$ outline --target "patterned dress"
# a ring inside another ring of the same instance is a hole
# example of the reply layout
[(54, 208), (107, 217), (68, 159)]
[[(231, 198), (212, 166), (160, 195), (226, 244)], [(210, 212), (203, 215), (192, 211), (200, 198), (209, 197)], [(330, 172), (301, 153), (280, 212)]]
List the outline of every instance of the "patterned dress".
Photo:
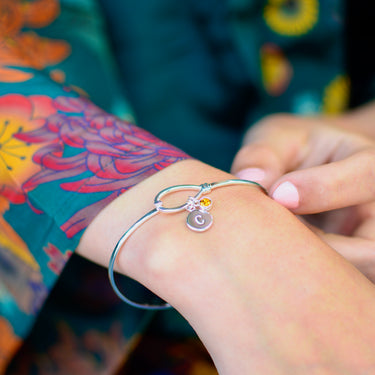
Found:
[[(75, 255), (74, 251), (85, 228), (103, 207), (139, 182), (171, 164), (192, 156), (227, 171), (245, 130), (261, 117), (276, 112), (310, 115), (319, 113), (336, 114), (345, 110), (351, 102), (359, 105), (373, 98), (375, 91), (374, 71), (370, 66), (358, 79), (356, 62), (349, 53), (347, 4), (339, 0), (247, 0), (207, 1), (143, 0), (0, 0), (0, 374), (115, 374), (120, 370), (154, 315), (135, 310), (118, 301), (107, 282), (106, 271)], [(192, 335), (191, 328), (175, 313), (169, 312), (166, 318), (158, 318), (160, 331)], [(215, 372), (192, 362), (187, 367), (158, 373), (171, 374), (201, 374)], [(143, 290), (125, 278), (122, 282), (142, 296)], [(361, 81), (361, 91), (354, 91)], [(357, 95), (353, 100), (350, 87)]]

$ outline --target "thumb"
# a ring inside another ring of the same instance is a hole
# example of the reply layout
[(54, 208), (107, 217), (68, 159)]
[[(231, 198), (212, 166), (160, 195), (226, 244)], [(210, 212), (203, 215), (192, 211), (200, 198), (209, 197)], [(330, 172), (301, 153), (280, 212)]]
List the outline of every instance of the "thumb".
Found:
[(283, 176), (277, 181), (273, 185), (269, 190), (269, 194), (273, 199), (297, 214), (312, 214), (365, 203), (375, 200), (374, 175), (375, 152), (371, 149), (365, 149), (354, 154), (345, 159), (311, 168), (294, 171)]
[(273, 148), (265, 144), (259, 144), (249, 144), (241, 148), (235, 158), (231, 170), (232, 174), (241, 179), (251, 180), (262, 184), (267, 189), (271, 187), (275, 181), (285, 173), (285, 163), (277, 154)]

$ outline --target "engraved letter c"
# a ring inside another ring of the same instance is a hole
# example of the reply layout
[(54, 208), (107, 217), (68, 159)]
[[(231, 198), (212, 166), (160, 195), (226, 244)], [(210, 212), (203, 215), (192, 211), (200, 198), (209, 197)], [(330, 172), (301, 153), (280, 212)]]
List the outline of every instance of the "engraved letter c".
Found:
[(194, 217), (196, 223), (199, 225), (203, 225), (205, 222), (205, 220), (203, 216), (201, 215), (197, 215), (196, 217), (195, 215), (195, 219)]

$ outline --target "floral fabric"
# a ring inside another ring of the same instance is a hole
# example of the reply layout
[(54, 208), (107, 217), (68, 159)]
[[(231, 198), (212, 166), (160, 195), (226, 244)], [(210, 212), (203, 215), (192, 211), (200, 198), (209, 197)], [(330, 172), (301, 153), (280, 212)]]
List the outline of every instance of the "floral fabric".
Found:
[[(0, 65), (0, 254), (0, 373), (4, 373), (6, 367), (26, 337), (32, 340), (30, 332), (33, 327), (40, 345), (33, 345), (25, 352), (26, 343), (15, 359), (9, 371), (15, 373), (45, 373), (56, 367), (63, 373), (77, 373), (79, 367), (86, 368), (89, 374), (113, 372), (122, 362), (127, 349), (149, 318), (149, 314), (129, 309), (118, 302), (111, 294), (104, 271), (75, 257), (69, 261), (71, 272), (60, 275), (76, 247), (83, 231), (100, 210), (121, 194), (142, 180), (175, 162), (187, 158), (186, 154), (125, 120), (132, 117), (127, 104), (121, 95), (115, 74), (111, 73), (112, 64), (101, 35), (97, 31), (97, 21), (89, 21), (100, 15), (95, 10), (95, 4), (89, 1), (76, 2), (48, 0), (28, 1), (11, 1), (0, 3), (1, 28)], [(97, 95), (95, 99), (124, 119), (108, 113), (88, 99), (91, 83), (90, 76), (94, 73), (108, 79), (99, 81), (96, 89), (110, 88), (110, 93), (102, 101)], [(91, 53), (90, 63), (94, 66), (84, 81), (74, 69), (84, 63), (84, 52)], [(96, 290), (102, 292), (100, 308), (91, 303), (92, 285), (105, 285)], [(63, 38), (62, 27), (69, 18), (77, 34)], [(68, 364), (61, 359), (74, 347), (76, 355)], [(73, 313), (66, 312), (61, 304), (64, 294)], [(86, 30), (79, 24), (86, 19)], [(61, 286), (53, 288), (59, 277)], [(52, 353), (65, 352), (62, 358)], [(81, 310), (86, 310), (87, 314), (81, 319)], [(87, 323), (96, 316), (94, 324)]]

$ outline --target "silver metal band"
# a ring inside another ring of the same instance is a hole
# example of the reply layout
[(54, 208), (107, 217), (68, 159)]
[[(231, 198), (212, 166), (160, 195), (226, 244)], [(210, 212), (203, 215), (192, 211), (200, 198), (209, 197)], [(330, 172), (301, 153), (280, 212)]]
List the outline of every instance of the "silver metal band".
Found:
[[(166, 303), (158, 305), (153, 305), (134, 302), (128, 298), (119, 290), (114, 277), (114, 265), (118, 254), (124, 244), (131, 235), (142, 225), (151, 218), (160, 213), (170, 214), (185, 211), (189, 212), (186, 223), (189, 229), (199, 232), (202, 232), (209, 229), (213, 223), (213, 219), (210, 213), (208, 212), (212, 205), (212, 200), (204, 194), (209, 194), (212, 190), (217, 188), (234, 185), (249, 185), (258, 187), (267, 194), (266, 189), (258, 183), (253, 181), (238, 179), (230, 179), (220, 182), (206, 183), (199, 185), (177, 185), (166, 188), (160, 191), (156, 196), (154, 200), (155, 208), (150, 211), (132, 225), (120, 238), (113, 251), (109, 262), (108, 271), (109, 280), (115, 292), (121, 300), (134, 307), (149, 310), (161, 310), (171, 308), (170, 304)], [(162, 199), (165, 195), (182, 190), (194, 190), (198, 192), (193, 197), (189, 197), (185, 203), (179, 206), (173, 207), (163, 207)]]

